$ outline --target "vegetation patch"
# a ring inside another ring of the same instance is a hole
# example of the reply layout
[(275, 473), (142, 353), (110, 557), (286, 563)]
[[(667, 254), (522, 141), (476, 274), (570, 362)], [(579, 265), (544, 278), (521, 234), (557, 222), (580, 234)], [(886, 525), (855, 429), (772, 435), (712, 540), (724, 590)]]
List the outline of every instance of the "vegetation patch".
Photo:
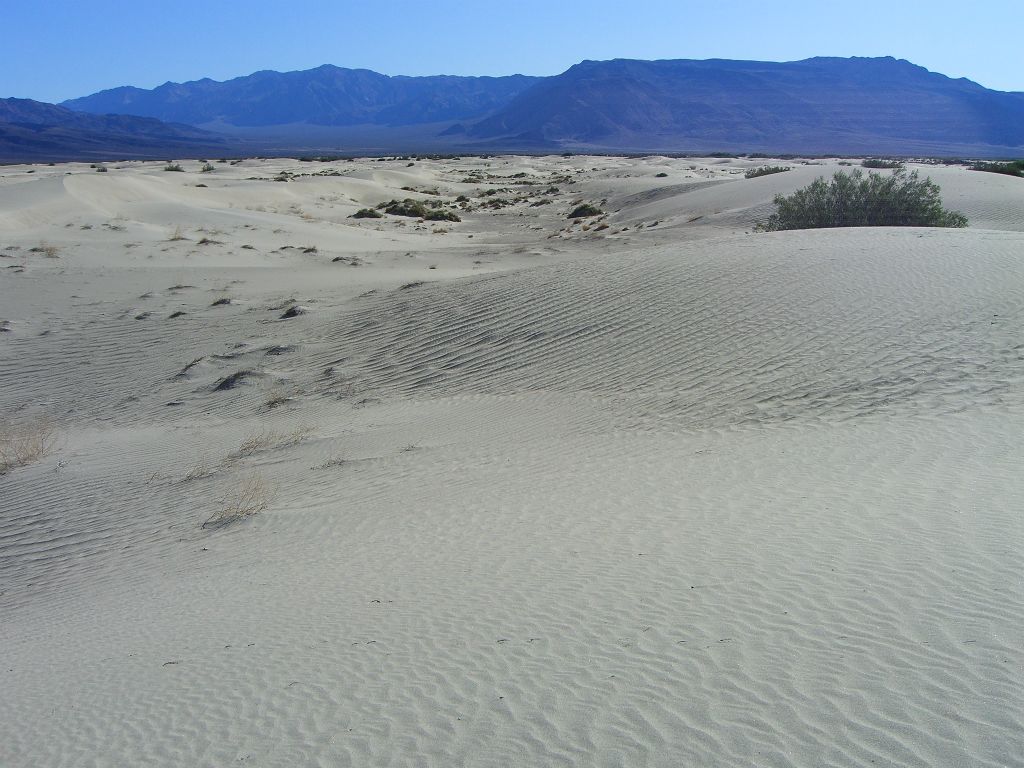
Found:
[(874, 169), (900, 169), (904, 168), (904, 164), (900, 160), (873, 158), (869, 158), (862, 161), (861, 165), (865, 168)]
[(52, 422), (44, 417), (18, 423), (4, 421), (0, 421), (0, 476), (16, 468), (36, 462), (50, 453), (54, 448), (56, 441), (56, 431)]
[(830, 182), (821, 177), (789, 196), (777, 195), (774, 200), (776, 211), (767, 221), (757, 227), (761, 231), (772, 231), (837, 227), (900, 226), (967, 227), (967, 218), (961, 213), (943, 208), (940, 193), (940, 187), (928, 178), (920, 179), (916, 170), (910, 173), (901, 168), (890, 175), (869, 173), (867, 177), (858, 169), (849, 173), (842, 171), (836, 172)]
[(368, 218), (372, 218), (376, 219), (383, 218), (383, 214), (378, 210), (370, 208), (362, 208), (350, 217), (357, 219)]
[(745, 178), (750, 179), (757, 178), (763, 176), (771, 175), (784, 172), (791, 170), (789, 167), (779, 166), (763, 166), (761, 167), (748, 169), (744, 174)]
[(596, 216), (600, 215), (604, 213), (599, 207), (589, 203), (585, 203), (578, 206), (570, 212), (567, 218), (572, 219)]
[(1024, 159), (1005, 162), (985, 162), (977, 163), (971, 166), (971, 170), (1002, 174), (1019, 177), (1024, 177)]

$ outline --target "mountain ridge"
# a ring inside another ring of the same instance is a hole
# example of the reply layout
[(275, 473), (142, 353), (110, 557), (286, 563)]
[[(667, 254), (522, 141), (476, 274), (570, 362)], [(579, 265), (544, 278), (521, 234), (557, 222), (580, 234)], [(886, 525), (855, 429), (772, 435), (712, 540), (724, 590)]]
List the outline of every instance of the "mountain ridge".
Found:
[(239, 151), (281, 154), (316, 151), (374, 153), (421, 151), (439, 152), (563, 151), (691, 153), (713, 151), (833, 154), (907, 154), (959, 156), (1010, 156), (1024, 154), (1024, 93), (995, 91), (965, 78), (951, 78), (902, 59), (890, 57), (821, 57), (791, 62), (769, 62), (725, 59), (585, 60), (551, 77), (388, 76), (365, 69), (349, 69), (327, 64), (308, 70), (285, 72), (265, 70), (223, 81), (207, 78), (181, 83), (168, 82), (149, 90), (125, 85), (61, 103), (78, 114), (142, 116), (180, 127), (169, 132), (168, 151), (182, 142), (180, 123), (214, 130)]

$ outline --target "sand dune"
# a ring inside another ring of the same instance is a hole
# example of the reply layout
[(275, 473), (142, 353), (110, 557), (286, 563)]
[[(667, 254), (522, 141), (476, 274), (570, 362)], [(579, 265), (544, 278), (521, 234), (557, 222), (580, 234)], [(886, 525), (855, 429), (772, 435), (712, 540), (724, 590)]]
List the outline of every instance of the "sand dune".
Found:
[[(745, 159), (518, 158), (312, 163), (273, 159), (170, 174), (154, 163), (3, 168), (0, 184), (0, 414), (23, 427), (43, 415), (58, 427), (52, 453), (0, 476), (0, 765), (143, 765), (1024, 766), (1024, 586), (1020, 574), (1024, 380), (1024, 183), (943, 166), (924, 169), (972, 222), (966, 231), (909, 228), (751, 233), (773, 198), (841, 167), (830, 161), (747, 181)], [(468, 196), (460, 222), (348, 218), (360, 208), (401, 197), (451, 201)], [(225, 527), (202, 526), (241, 500), (257, 478), (260, 511)], [(602, 206), (605, 216), (571, 223), (565, 215), (581, 200)]]

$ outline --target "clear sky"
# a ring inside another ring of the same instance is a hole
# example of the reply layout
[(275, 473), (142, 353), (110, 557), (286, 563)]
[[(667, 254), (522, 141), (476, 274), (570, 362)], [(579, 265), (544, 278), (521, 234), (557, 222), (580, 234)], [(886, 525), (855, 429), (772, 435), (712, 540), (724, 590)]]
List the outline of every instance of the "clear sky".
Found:
[(221, 80), (263, 69), (287, 71), (329, 64), (406, 75), (445, 74), (555, 74), (584, 59), (637, 58), (724, 58), (787, 61), (816, 56), (895, 56), (953, 77), (967, 77), (993, 89), (1024, 91), (1024, 0), (857, 0), (702, 0), (465, 0), (290, 0), (0, 0), (3, 62), (0, 66), (0, 97), (23, 97), (54, 102), (124, 84), (150, 88), (162, 83), (210, 77)]

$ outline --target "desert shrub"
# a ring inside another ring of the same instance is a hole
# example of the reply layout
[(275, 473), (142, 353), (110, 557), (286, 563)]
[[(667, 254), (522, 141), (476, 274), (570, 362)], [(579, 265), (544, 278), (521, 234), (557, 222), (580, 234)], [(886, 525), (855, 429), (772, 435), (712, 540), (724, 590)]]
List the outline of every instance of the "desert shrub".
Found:
[(863, 168), (876, 169), (900, 169), (904, 167), (904, 164), (898, 160), (894, 160), (874, 158), (863, 159), (861, 164)]
[(461, 222), (461, 218), (455, 213), (453, 211), (440, 209), (434, 209), (427, 212), (424, 218), (431, 221), (444, 221)]
[(49, 244), (45, 241), (41, 241), (40, 244), (29, 249), (29, 252), (34, 253), (42, 253), (48, 258), (58, 258), (59, 249), (56, 245)]
[(368, 208), (362, 208), (350, 217), (353, 218), (358, 219), (365, 218), (383, 218), (383, 214), (374, 209)]
[(426, 207), (422, 202), (411, 199), (406, 199), (402, 201), (393, 200), (384, 205), (384, 212), (388, 214), (400, 216), (420, 218), (425, 218), (428, 212)]
[(184, 172), (183, 168), (180, 164), (174, 163), (170, 163), (162, 169), (166, 172)]
[(748, 169), (744, 174), (745, 178), (750, 179), (757, 178), (763, 176), (775, 174), (792, 170), (788, 167), (780, 166), (763, 166), (761, 167)]
[(99, 165), (101, 166), (96, 166), (96, 172), (104, 173), (108, 172), (108, 168), (105, 166)]
[(0, 421), (0, 474), (37, 461), (47, 455), (53, 450), (56, 440), (56, 431), (51, 421), (44, 417), (17, 423), (4, 421)]
[(789, 196), (777, 195), (774, 200), (776, 212), (758, 228), (763, 231), (862, 226), (911, 226), (966, 227), (968, 221), (962, 213), (943, 209), (940, 194), (940, 187), (928, 178), (920, 179), (916, 170), (908, 174), (903, 168), (891, 174), (869, 173), (867, 177), (858, 169), (848, 173), (841, 171), (835, 173), (830, 183), (822, 177)]
[(1020, 177), (1024, 177), (1024, 160), (1016, 160), (1007, 162), (987, 162), (977, 163), (971, 166), (971, 170), (995, 173)]
[(595, 205), (589, 203), (585, 203), (576, 207), (567, 217), (571, 219), (576, 218), (582, 218), (600, 215), (604, 212)]
[(209, 173), (214, 171), (215, 167), (208, 162), (202, 166), (201, 171), (203, 173)]
[(664, 172), (660, 172), (655, 175), (656, 178), (664, 178), (668, 177), (668, 173)]
[(270, 490), (268, 485), (262, 477), (255, 473), (241, 480), (234, 494), (224, 500), (223, 508), (211, 516), (200, 525), (202, 529), (221, 528), (256, 514), (263, 511), (268, 507), (270, 499)]

